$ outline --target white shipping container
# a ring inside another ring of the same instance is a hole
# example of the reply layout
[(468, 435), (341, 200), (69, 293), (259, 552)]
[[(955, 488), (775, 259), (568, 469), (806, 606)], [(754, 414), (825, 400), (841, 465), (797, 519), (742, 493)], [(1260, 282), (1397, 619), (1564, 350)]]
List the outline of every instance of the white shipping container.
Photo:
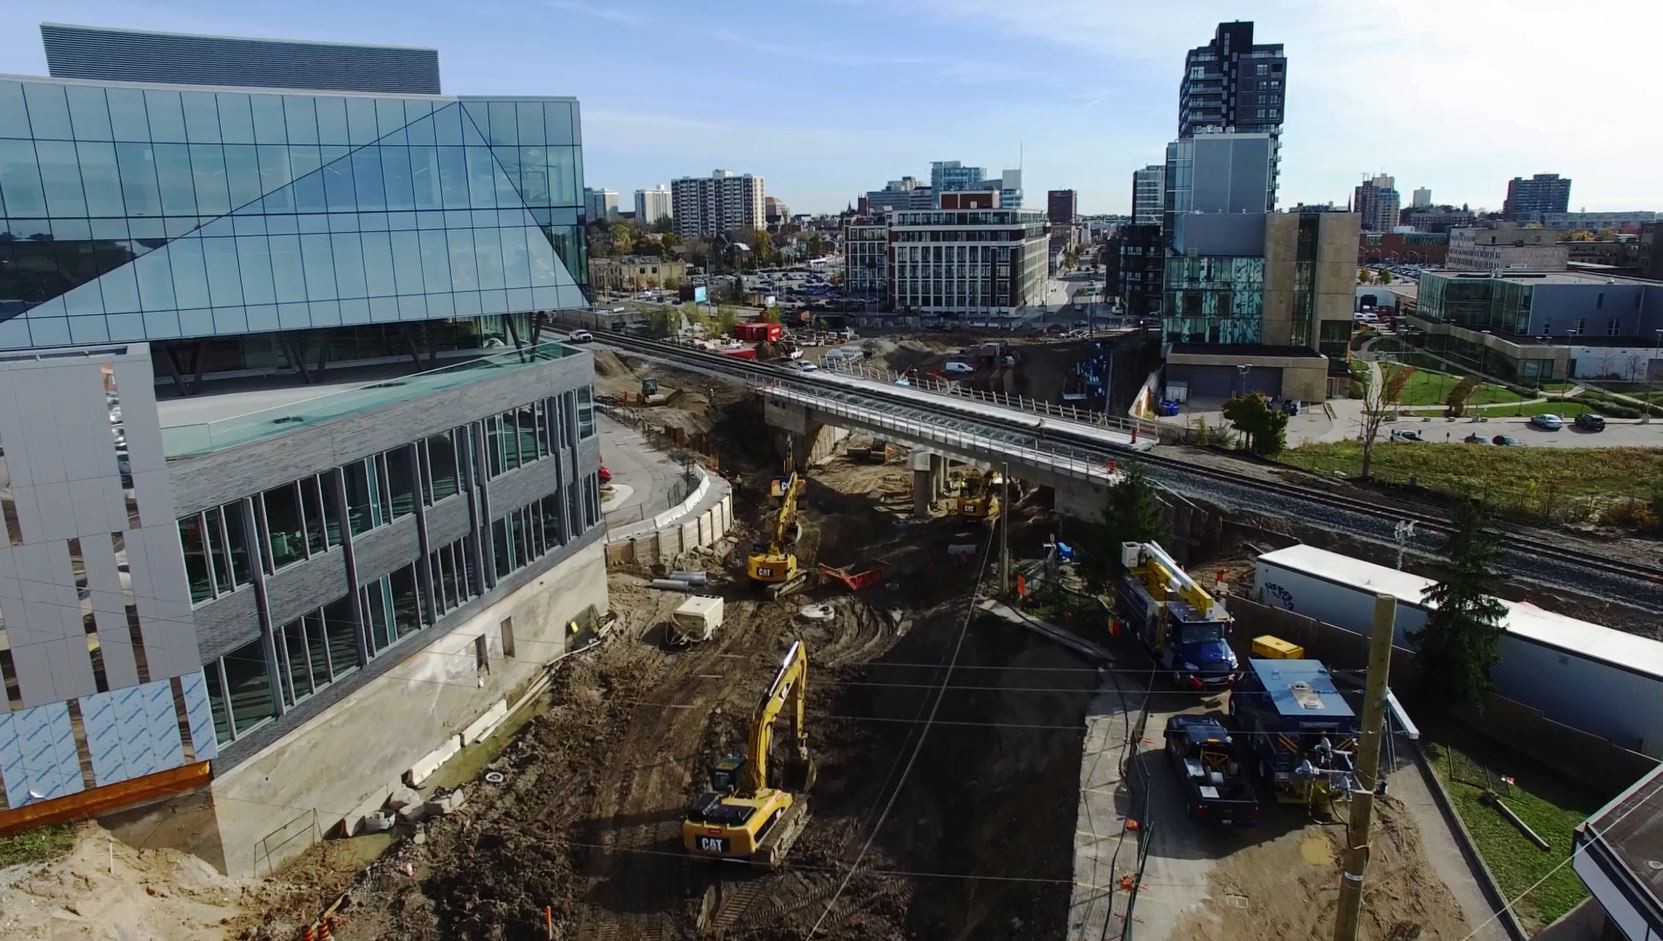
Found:
[[(1654, 757), (1663, 758), (1663, 642), (1549, 612), (1530, 604), (1502, 601), (1506, 609), (1500, 659), (1490, 674), (1498, 694), (1542, 711), (1548, 718)], [(1434, 580), (1301, 544), (1259, 556), (1256, 564), (1255, 591), (1260, 603), (1283, 608), (1365, 636), (1372, 630), (1375, 594), (1389, 594), (1398, 600), (1394, 646), (1412, 650), (1407, 632), (1423, 628), (1430, 609), (1422, 597)]]

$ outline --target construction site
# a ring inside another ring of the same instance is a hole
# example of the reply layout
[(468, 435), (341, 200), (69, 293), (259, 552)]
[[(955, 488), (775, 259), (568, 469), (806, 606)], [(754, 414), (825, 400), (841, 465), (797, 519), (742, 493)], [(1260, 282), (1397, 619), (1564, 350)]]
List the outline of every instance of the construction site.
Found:
[[(596, 641), (552, 666), (545, 690), (496, 734), (466, 750), (422, 789), (427, 814), (399, 812), (389, 832), (326, 841), (259, 884), (213, 884), (216, 920), (195, 922), (197, 937), (350, 939), (1108, 939), (1316, 938), (1332, 934), (1340, 890), (1347, 796), (1356, 786), (1355, 725), (1283, 726), (1232, 702), (1255, 669), (1228, 649), (1231, 593), (1250, 579), (1251, 556), (1229, 538), (1187, 548), (1184, 568), (1151, 543), (1123, 559), (1147, 602), (1172, 607), (1147, 625), (1112, 602), (1087, 605), (1061, 532), (1090, 533), (1057, 517), (1051, 492), (974, 465), (953, 465), (944, 495), (919, 515), (905, 446), (856, 433), (807, 463), (796, 460), (745, 387), (604, 352), (597, 354), (597, 390), (613, 418), (649, 431), (666, 449), (687, 450), (733, 485), (738, 524), (716, 544), (669, 561), (611, 566), (609, 615)], [(1393, 786), (1375, 805), (1372, 855), (1357, 937), (1374, 940), (1505, 938), (1410, 761), (1392, 752), (1381, 763)], [(97, 861), (97, 833), (61, 867), (0, 888), (6, 904), (76, 910), (61, 894)], [(181, 918), (200, 893), (164, 889), (127, 902), (131, 918)], [(1342, 698), (1324, 670), (1298, 682), (1329, 699), (1326, 717), (1350, 716), (1355, 691)], [(7, 927), (8, 938), (59, 938), (63, 917)], [(1261, 760), (1253, 734), (1297, 737), (1300, 749)], [(1202, 780), (1186, 798), (1182, 770), (1192, 758)], [(1067, 583), (1077, 597), (1019, 596)], [(1263, 781), (1228, 789), (1257, 762)], [(652, 403), (639, 390), (649, 373), (662, 391)], [(1320, 756), (1318, 770), (1293, 769), (1301, 754)], [(898, 350), (915, 363), (940, 351)]]

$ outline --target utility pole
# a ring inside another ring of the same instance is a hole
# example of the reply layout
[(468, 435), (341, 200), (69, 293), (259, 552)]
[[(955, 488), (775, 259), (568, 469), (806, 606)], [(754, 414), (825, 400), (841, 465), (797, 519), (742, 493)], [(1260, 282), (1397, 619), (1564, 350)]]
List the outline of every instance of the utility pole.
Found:
[(1351, 795), (1350, 816), (1344, 853), (1334, 935), (1335, 941), (1354, 941), (1357, 934), (1365, 871), (1369, 856), (1369, 834), (1372, 821), (1374, 795), (1380, 789), (1379, 761), (1381, 738), (1384, 729), (1386, 700), (1397, 600), (1393, 595), (1377, 594), (1366, 681), (1363, 723), (1358, 749), (1357, 774), (1359, 788)]
[(1011, 589), (1009, 546), (1008, 545), (1008, 521), (1010, 510), (1008, 494), (1009, 471), (1008, 462), (1002, 464), (999, 523), (1000, 533), (1000, 595), (1007, 595)]

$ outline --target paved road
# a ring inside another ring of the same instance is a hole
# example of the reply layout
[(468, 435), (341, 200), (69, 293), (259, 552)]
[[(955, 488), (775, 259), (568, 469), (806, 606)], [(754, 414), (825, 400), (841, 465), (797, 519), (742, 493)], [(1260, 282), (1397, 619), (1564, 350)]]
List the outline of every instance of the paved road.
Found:
[[(1557, 432), (1543, 431), (1530, 426), (1528, 418), (1490, 414), (1483, 422), (1468, 417), (1459, 420), (1406, 418), (1383, 425), (1381, 433), (1382, 440), (1393, 430), (1415, 430), (1431, 443), (1460, 443), (1467, 435), (1476, 433), (1488, 438), (1502, 433), (1518, 438), (1524, 446), (1568, 448), (1617, 447), (1663, 447), (1663, 419), (1654, 419), (1648, 424), (1640, 424), (1638, 420), (1608, 419), (1606, 431), (1594, 433), (1580, 431), (1568, 426)], [(1286, 431), (1289, 447), (1311, 442), (1327, 442), (1357, 439), (1361, 426), (1362, 399), (1334, 399), (1327, 404), (1335, 411), (1333, 419), (1320, 407), (1307, 408), (1301, 415), (1291, 418)], [(1209, 409), (1187, 410), (1179, 416), (1159, 419), (1164, 423), (1192, 427), (1203, 421), (1210, 428), (1229, 425), (1215, 406)]]
[(649, 518), (680, 502), (687, 493), (680, 466), (666, 454), (653, 449), (643, 436), (631, 428), (601, 413), (598, 418), (601, 435), (601, 455), (603, 464), (612, 472), (614, 485), (620, 491), (627, 486), (631, 491), (607, 509), (605, 515), (608, 525), (614, 528)]

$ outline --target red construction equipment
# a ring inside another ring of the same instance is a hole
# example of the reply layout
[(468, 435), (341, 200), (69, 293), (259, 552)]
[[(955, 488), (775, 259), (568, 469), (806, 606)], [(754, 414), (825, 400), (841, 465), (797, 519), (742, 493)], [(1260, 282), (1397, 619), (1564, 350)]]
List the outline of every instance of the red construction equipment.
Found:
[(886, 579), (890, 567), (884, 562), (863, 562), (844, 567), (838, 567), (822, 564), (817, 568), (821, 575), (838, 581), (851, 591), (855, 591), (881, 583)]

